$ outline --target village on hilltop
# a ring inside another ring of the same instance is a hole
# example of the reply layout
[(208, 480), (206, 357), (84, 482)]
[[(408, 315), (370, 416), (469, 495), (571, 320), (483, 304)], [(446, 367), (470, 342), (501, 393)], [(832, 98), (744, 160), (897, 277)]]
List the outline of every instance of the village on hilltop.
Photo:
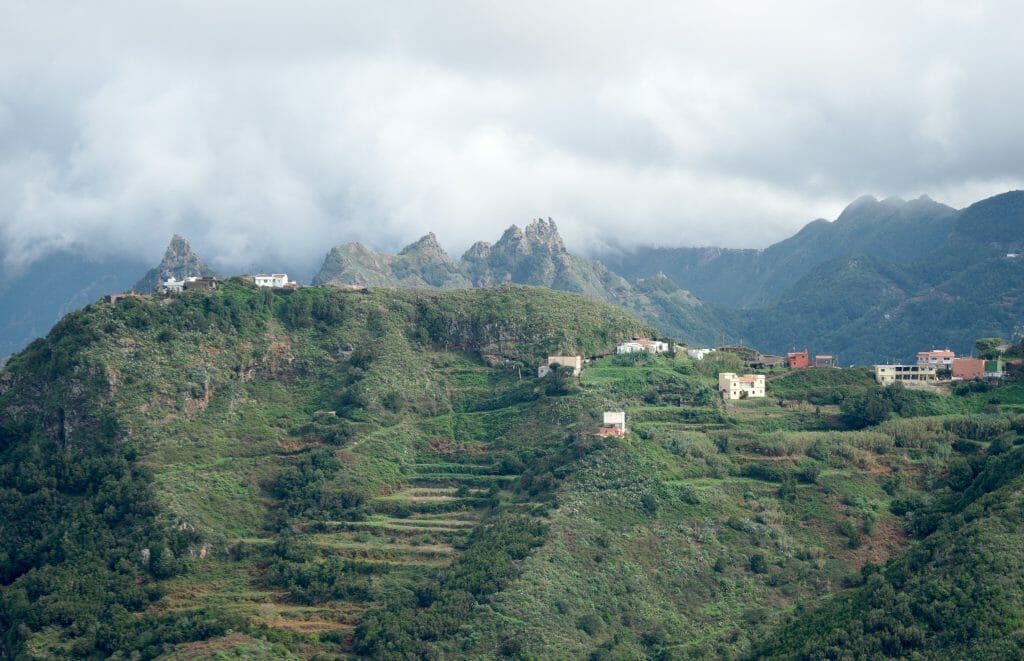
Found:
[[(970, 357), (958, 357), (948, 348), (918, 352), (916, 364), (881, 364), (873, 366), (875, 380), (882, 385), (898, 383), (906, 387), (933, 388), (941, 381), (951, 382), (976, 380), (1001, 379), (1004, 375), (1004, 361)], [(778, 377), (795, 370), (816, 369), (841, 369), (834, 354), (817, 354), (812, 356), (807, 349), (790, 352), (784, 357), (761, 353), (750, 347), (735, 345), (712, 348), (692, 348), (670, 342), (637, 337), (616, 345), (615, 356), (641, 353), (658, 354), (683, 351), (691, 360), (701, 361), (716, 353), (728, 353), (739, 358), (745, 367), (756, 370), (767, 370)], [(749, 373), (719, 372), (717, 390), (724, 402), (765, 398), (768, 375), (761, 373)], [(537, 378), (544, 378), (556, 370), (562, 375), (578, 378), (590, 360), (606, 356), (550, 355), (537, 369)], [(594, 432), (600, 436), (624, 436), (627, 432), (625, 411), (604, 411), (602, 425)], [(1000, 345), (995, 349), (1008, 350), (1011, 345)], [(776, 373), (775, 368), (787, 370)]]
[[(919, 352), (915, 364), (877, 364), (873, 366), (875, 380), (882, 385), (900, 384), (912, 388), (935, 388), (942, 382), (1000, 379), (1004, 376), (1004, 361), (1000, 359), (959, 356), (947, 348)], [(689, 347), (669, 341), (638, 337), (634, 337), (615, 346), (615, 355), (683, 353), (694, 361), (702, 361), (716, 353), (730, 354), (738, 358), (746, 368), (776, 374), (774, 370), (840, 369), (840, 362), (835, 354), (812, 354), (806, 349), (789, 352), (784, 356), (763, 353), (753, 348), (741, 345), (729, 345), (712, 348)], [(766, 384), (770, 377), (762, 373), (719, 372), (717, 391), (724, 402), (765, 398), (767, 394)], [(542, 379), (556, 371), (561, 375), (579, 378), (586, 364), (599, 355), (587, 359), (580, 355), (550, 355), (537, 369), (537, 377)], [(171, 296), (190, 291), (208, 291), (216, 289), (221, 282), (218, 278), (207, 276), (189, 276), (181, 279), (167, 278), (156, 287), (156, 295)], [(284, 273), (242, 275), (242, 280), (259, 287), (285, 292), (301, 287)], [(595, 433), (602, 436), (622, 436), (627, 433), (626, 413), (622, 411), (606, 411), (603, 415), (603, 424)], [(104, 300), (113, 304), (125, 298), (148, 299), (152, 296), (133, 291), (107, 295)], [(346, 291), (366, 291), (365, 287), (350, 285), (331, 285)], [(994, 346), (998, 353), (1004, 353), (1011, 345)]]

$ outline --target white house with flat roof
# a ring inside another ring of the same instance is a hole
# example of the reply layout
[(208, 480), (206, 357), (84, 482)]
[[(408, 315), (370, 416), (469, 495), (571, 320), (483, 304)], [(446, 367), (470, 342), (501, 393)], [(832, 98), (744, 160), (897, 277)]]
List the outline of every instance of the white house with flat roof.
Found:
[(256, 286), (276, 288), (282, 288), (287, 286), (289, 282), (287, 274), (258, 274), (253, 276), (253, 281)]
[(643, 351), (647, 351), (651, 353), (661, 353), (668, 352), (670, 346), (665, 342), (641, 338), (635, 338), (632, 340), (618, 345), (616, 348), (616, 354), (624, 354)]

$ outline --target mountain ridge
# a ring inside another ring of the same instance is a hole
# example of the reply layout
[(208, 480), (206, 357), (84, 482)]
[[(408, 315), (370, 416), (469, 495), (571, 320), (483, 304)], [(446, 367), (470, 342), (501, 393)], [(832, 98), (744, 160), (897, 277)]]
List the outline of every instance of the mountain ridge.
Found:
[[(614, 304), (648, 319), (656, 317), (665, 321), (660, 330), (695, 341), (710, 342), (721, 333), (717, 312), (674, 284), (642, 287), (631, 284), (600, 262), (571, 254), (566, 248), (555, 222), (550, 219), (535, 219), (523, 228), (512, 224), (494, 244), (479, 240), (466, 250), (459, 262), (452, 261), (441, 247), (433, 233), (427, 234), (394, 255), (379, 253), (360, 245), (346, 244), (332, 248), (325, 259), (323, 267), (314, 279), (314, 285), (335, 284), (388, 287), (476, 288), (504, 284), (542, 286), (557, 290), (583, 294), (594, 299)], [(445, 277), (430, 277), (429, 267), (441, 267)]]

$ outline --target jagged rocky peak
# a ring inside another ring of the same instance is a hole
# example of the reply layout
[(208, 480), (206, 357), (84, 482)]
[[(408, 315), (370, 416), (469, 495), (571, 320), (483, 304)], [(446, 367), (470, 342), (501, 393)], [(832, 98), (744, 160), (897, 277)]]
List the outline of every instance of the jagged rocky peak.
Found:
[(211, 271), (205, 264), (193, 251), (188, 241), (180, 235), (175, 234), (172, 238), (158, 267), (166, 277), (174, 277), (179, 278), (206, 275)]
[(489, 242), (483, 241), (477, 241), (464, 253), (462, 260), (466, 262), (476, 262), (485, 260), (490, 257), (492, 250), (492, 246)]
[(558, 232), (555, 222), (551, 218), (545, 219), (540, 218), (534, 220), (523, 229), (515, 225), (510, 226), (504, 233), (501, 238), (492, 248), (492, 252), (527, 254), (538, 252), (559, 253), (567, 252), (563, 241)]
[(415, 242), (407, 246), (400, 251), (400, 255), (418, 254), (430, 256), (438, 256), (446, 259), (449, 257), (440, 244), (434, 232), (430, 232)]
[(159, 265), (152, 269), (137, 282), (133, 288), (137, 291), (148, 292), (155, 290), (158, 284), (170, 278), (178, 280), (194, 276), (211, 276), (215, 274), (193, 251), (188, 241), (182, 235), (174, 234)]

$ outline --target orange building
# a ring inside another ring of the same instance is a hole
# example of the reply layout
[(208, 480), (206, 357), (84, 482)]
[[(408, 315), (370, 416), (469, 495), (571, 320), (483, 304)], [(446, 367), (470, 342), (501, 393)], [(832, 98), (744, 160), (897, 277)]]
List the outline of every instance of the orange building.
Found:
[(806, 348), (803, 352), (793, 352), (787, 353), (787, 365), (792, 369), (801, 369), (808, 368), (810, 364), (809, 354)]
[(979, 379), (983, 377), (985, 373), (985, 360), (978, 358), (954, 358), (952, 361), (952, 379), (957, 380), (966, 380)]

